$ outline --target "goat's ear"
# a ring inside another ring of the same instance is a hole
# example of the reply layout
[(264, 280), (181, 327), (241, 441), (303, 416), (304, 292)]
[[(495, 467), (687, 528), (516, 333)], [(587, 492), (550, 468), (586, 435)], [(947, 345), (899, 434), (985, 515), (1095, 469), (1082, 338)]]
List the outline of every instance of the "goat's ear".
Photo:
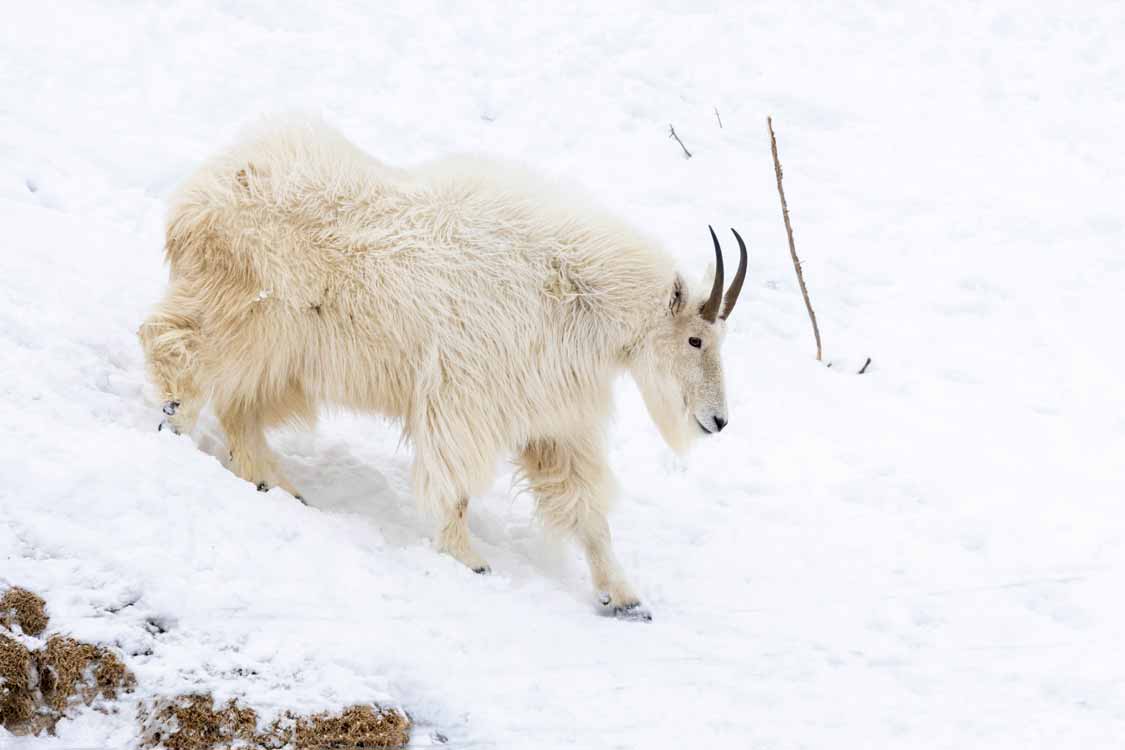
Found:
[(669, 310), (671, 315), (676, 316), (682, 311), (686, 303), (686, 291), (684, 281), (681, 275), (678, 272), (675, 276), (669, 298)]

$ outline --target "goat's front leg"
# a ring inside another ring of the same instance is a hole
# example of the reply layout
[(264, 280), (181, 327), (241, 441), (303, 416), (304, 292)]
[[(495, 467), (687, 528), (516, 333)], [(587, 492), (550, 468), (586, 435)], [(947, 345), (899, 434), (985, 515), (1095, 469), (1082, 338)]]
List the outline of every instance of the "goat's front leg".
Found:
[(566, 441), (543, 439), (534, 441), (525, 448), (520, 457), (521, 467), (536, 497), (538, 511), (549, 528), (573, 534), (583, 547), (599, 603), (619, 618), (649, 621), (652, 615), (641, 604), (615, 556), (606, 514), (615, 489), (615, 483), (606, 461), (601, 439)]
[(470, 468), (471, 462), (463, 459), (452, 466), (448, 454), (438, 450), (426, 440), (416, 441), (412, 478), (413, 486), (420, 505), (438, 520), (438, 548), (478, 574), (490, 573), (491, 569), (487, 562), (476, 550), (469, 529), (467, 515), (470, 494), (474, 485), (489, 474), (492, 467), (482, 460), (479, 467)]
[(621, 618), (651, 621), (653, 615), (644, 607), (628, 582), (612, 548), (612, 542), (607, 520), (603, 514), (589, 517), (577, 531), (578, 537), (584, 548), (595, 590), (599, 593), (599, 602), (603, 607), (611, 608), (614, 615)]

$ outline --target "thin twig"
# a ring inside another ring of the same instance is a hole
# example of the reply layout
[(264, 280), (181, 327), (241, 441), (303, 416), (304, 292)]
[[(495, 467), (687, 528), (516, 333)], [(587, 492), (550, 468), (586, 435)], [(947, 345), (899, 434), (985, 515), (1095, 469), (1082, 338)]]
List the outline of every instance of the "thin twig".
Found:
[(867, 357), (865, 362), (858, 372), (858, 374), (864, 374), (872, 361), (871, 357)]
[(683, 150), (686, 159), (692, 158), (692, 155), (684, 145), (682, 141), (676, 133), (673, 126), (670, 123), (670, 133), (669, 137), (675, 139), (679, 144)]
[(821, 339), (815, 315), (809, 297), (803, 276), (801, 264), (796, 252), (789, 212), (782, 184), (783, 171), (779, 160), (776, 140), (772, 125), (772, 117), (768, 117), (767, 121), (771, 140), (771, 148), (774, 164), (777, 184), (788, 240), (789, 248), (801, 291), (807, 308), (812, 325), (817, 348), (816, 357), (817, 361), (821, 361)]
[(714, 112), (716, 116), (720, 129), (724, 128), (723, 127), (721, 117), (716, 105), (715, 109), (714, 107)]

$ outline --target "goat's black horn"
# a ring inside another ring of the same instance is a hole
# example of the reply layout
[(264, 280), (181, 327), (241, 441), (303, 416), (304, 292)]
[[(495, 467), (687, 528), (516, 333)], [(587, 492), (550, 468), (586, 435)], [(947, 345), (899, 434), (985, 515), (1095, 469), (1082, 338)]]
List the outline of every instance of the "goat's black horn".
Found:
[(724, 283), (724, 275), (723, 258), (719, 242), (713, 228), (708, 226), (713, 240), (716, 258), (715, 274), (712, 289), (709, 297), (700, 310), (701, 317), (709, 322), (714, 322), (718, 316)]
[(748, 256), (746, 245), (737, 231), (732, 228), (732, 232), (736, 238), (740, 251), (740, 261), (738, 269), (725, 296), (723, 309), (719, 317), (724, 320), (728, 318), (736, 303), (741, 291), (747, 270)]

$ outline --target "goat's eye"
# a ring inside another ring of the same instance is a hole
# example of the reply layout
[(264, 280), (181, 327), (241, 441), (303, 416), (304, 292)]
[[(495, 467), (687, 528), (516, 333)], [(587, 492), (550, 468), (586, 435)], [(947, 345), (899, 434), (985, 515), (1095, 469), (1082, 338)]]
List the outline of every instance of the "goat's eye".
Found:
[(697, 348), (701, 348), (702, 343), (700, 338), (696, 337), (689, 337), (688, 341), (691, 346)]

